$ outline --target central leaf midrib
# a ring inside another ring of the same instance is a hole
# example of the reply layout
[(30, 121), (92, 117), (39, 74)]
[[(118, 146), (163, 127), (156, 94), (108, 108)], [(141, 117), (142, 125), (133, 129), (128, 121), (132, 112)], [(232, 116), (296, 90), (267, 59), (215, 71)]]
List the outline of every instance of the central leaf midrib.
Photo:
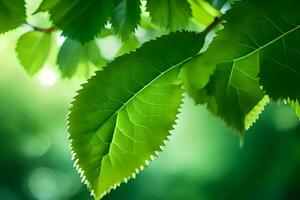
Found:
[(254, 54), (259, 52), (261, 50), (277, 41), (283, 38), (289, 34), (300, 29), (300, 24), (292, 29), (284, 33), (283, 33), (279, 36), (262, 46), (258, 48), (254, 51), (249, 53), (246, 55), (236, 59), (232, 60), (226, 62), (232, 62), (232, 66), (229, 77), (226, 92), (226, 96), (228, 96), (228, 91), (231, 84), (231, 79), (233, 72), (236, 68), (234, 63), (240, 60), (244, 59)]
[[(180, 66), (181, 65), (191, 59), (191, 57), (185, 59), (177, 64), (172, 66), (166, 70), (160, 73), (157, 77), (152, 80), (138, 91), (131, 97), (116, 111), (106, 120), (96, 128), (94, 132), (96, 132), (105, 124), (114, 117), (125, 107), (137, 96), (149, 86), (161, 77), (173, 69)], [(111, 142), (113, 139), (112, 137), (112, 139)]]
[[(299, 28), (300, 30), (300, 25), (297, 25), (297, 26), (290, 30), (284, 33), (283, 33), (279, 36), (262, 46), (251, 52), (244, 56), (234, 59), (233, 58), (233, 62), (235, 62), (241, 60), (250, 56), (258, 52), (268, 46), (283, 38), (293, 32), (298, 30)], [(231, 60), (230, 62), (232, 62)]]
[[(124, 108), (137, 96), (142, 92), (149, 86), (164, 75), (177, 67), (181, 66), (183, 64), (189, 60), (190, 60), (192, 56), (188, 58), (183, 60), (183, 61), (178, 63), (178, 64), (172, 66), (166, 70), (160, 73), (157, 77), (152, 80), (138, 91), (127, 101), (113, 114), (103, 123), (97, 129), (97, 131), (106, 123), (114, 117)], [(114, 141), (115, 134), (114, 134), (116, 130), (118, 119), (116, 119), (116, 123), (112, 135), (113, 133), (113, 135), (110, 142), (109, 143), (109, 148), (106, 154), (103, 154), (103, 155), (100, 160), (101, 164), (102, 162), (104, 157), (110, 154), (113, 141)], [(102, 163), (99, 171), (98, 182), (99, 180), (102, 169)]]

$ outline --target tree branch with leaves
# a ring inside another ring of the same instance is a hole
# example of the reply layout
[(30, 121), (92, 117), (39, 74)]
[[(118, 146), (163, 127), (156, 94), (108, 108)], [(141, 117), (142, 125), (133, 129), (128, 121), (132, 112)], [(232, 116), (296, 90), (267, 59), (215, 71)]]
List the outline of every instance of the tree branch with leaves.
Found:
[[(297, 0), (277, 0), (270, 2), (266, 0), (245, 0), (237, 2), (220, 0), (209, 2), (202, 0), (93, 0), (88, 2), (81, 0), (44, 0), (35, 13), (48, 12), (54, 27), (45, 29), (30, 25), (33, 30), (25, 34), (19, 39), (16, 50), (21, 63), (29, 74), (33, 75), (41, 69), (45, 62), (49, 53), (52, 31), (59, 31), (66, 39), (59, 52), (57, 62), (63, 77), (71, 78), (75, 73), (78, 62), (83, 57), (97, 65), (105, 65), (83, 84), (72, 104), (68, 118), (68, 132), (76, 167), (95, 198), (99, 199), (121, 184), (136, 176), (158, 153), (165, 144), (175, 124), (185, 92), (198, 104), (204, 104), (213, 113), (242, 135), (253, 125), (270, 100), (290, 104), (299, 116), (300, 86), (300, 15)], [(134, 32), (140, 27), (146, 27), (145, 24), (164, 35), (146, 42), (139, 48), (109, 61), (102, 58), (96, 41), (100, 34), (115, 34), (124, 42), (135, 36)], [(0, 0), (0, 32), (4, 33), (21, 25), (26, 22), (24, 0)], [(30, 45), (33, 49), (24, 51), (24, 46)]]

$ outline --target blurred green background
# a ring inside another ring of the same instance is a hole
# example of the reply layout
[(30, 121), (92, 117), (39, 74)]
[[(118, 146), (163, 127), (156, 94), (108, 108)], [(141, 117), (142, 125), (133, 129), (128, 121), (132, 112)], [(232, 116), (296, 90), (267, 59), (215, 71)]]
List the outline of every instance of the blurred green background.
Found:
[[(189, 98), (185, 98), (185, 102), (182, 108), (178, 123), (165, 149), (137, 178), (122, 186), (103, 199), (110, 200), (191, 200), (206, 199), (210, 200), (219, 199), (300, 199), (300, 128), (299, 121), (292, 110), (287, 106), (271, 103), (254, 126), (247, 132), (244, 148), (239, 148), (239, 136), (230, 129), (221, 121), (208, 112), (204, 106), (196, 106)], [(14, 51), (16, 39), (25, 30), (18, 30), (4, 35), (0, 35), (0, 200), (25, 200), (29, 199), (46, 200), (87, 200), (92, 198), (73, 167), (66, 131), (66, 117), (70, 103), (76, 91), (84, 80), (76, 77), (71, 80), (60, 80), (56, 65), (50, 63), (34, 77), (29, 77), (22, 68), (18, 62)], [(115, 53), (120, 46), (113, 37), (109, 41), (105, 40), (101, 43), (106, 53)]]

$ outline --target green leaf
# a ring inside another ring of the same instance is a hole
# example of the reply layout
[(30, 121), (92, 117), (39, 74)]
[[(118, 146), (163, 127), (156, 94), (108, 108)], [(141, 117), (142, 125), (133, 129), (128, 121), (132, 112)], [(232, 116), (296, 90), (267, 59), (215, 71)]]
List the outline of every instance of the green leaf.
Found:
[(193, 97), (196, 94), (201, 94), (199, 102), (207, 102), (211, 110), (226, 121), (230, 125), (241, 131), (247, 127), (246, 119), (247, 113), (258, 104), (263, 94), (259, 88), (258, 81), (263, 85), (263, 88), (270, 97), (276, 100), (281, 98), (284, 99), (291, 98), (292, 100), (299, 99), (300, 95), (300, 89), (298, 86), (300, 82), (300, 68), (299, 64), (300, 60), (300, 38), (298, 37), (300, 28), (300, 14), (298, 11), (296, 2), (292, 0), (281, 2), (276, 1), (271, 4), (265, 1), (251, 0), (244, 0), (233, 7), (224, 17), (226, 23), (224, 28), (213, 41), (208, 49), (200, 59), (198, 66), (190, 66), (185, 69), (186, 73), (193, 73), (194, 68), (207, 68), (211, 70), (216, 68), (216, 73), (211, 79), (211, 83), (203, 90), (203, 83), (191, 80), (189, 88), (194, 88)]
[(112, 26), (121, 37), (124, 40), (128, 39), (130, 35), (137, 27), (139, 23), (140, 19), (141, 11), (140, 4), (140, 0), (113, 0), (114, 5), (111, 22), (112, 20)]
[(60, 0), (43, 0), (36, 11), (35, 10), (34, 15), (35, 13), (48, 11), (52, 9), (58, 4)]
[(140, 47), (141, 45), (140, 43), (135, 36), (131, 36), (127, 41), (123, 42), (122, 46), (121, 47), (117, 53), (116, 56), (118, 57), (136, 49)]
[(287, 101), (295, 111), (297, 116), (299, 117), (300, 120), (300, 105), (298, 100), (295, 101), (291, 100), (288, 99)]
[(150, 13), (151, 18), (153, 23), (167, 30), (173, 31), (178, 30), (180, 30), (184, 28), (188, 25), (189, 19), (191, 16), (192, 18), (192, 12), (189, 4), (187, 0), (148, 0), (147, 3), (147, 8)]
[[(299, 36), (300, 32), (300, 13), (298, 8), (299, 4), (295, 0), (277, 1), (271, 4), (265, 1), (250, 0), (237, 3), (235, 7), (226, 18), (228, 22), (223, 33), (223, 40), (227, 40), (224, 45), (232, 44), (226, 47), (228, 49), (235, 48), (226, 52), (236, 59), (242, 59), (258, 53), (258, 58), (260, 65), (260, 81), (264, 89), (269, 96), (276, 100), (289, 98), (293, 100), (300, 99), (300, 64), (300, 40)], [(234, 21), (239, 15), (239, 25)]]
[(229, 62), (218, 64), (215, 72), (206, 88), (207, 89), (207, 93), (210, 98), (208, 101), (208, 108), (214, 113), (218, 116), (224, 118), (229, 125), (237, 129), (238, 131), (243, 132), (249, 125), (245, 120), (247, 116), (251, 111), (258, 103), (264, 96), (264, 92), (260, 88), (257, 77), (259, 72), (259, 64), (257, 59), (258, 55), (254, 53), (253, 55), (241, 60)]
[(21, 63), (26, 71), (29, 75), (33, 75), (39, 71), (43, 66), (49, 54), (51, 45), (51, 34), (37, 31), (32, 31), (26, 33), (20, 37), (17, 43), (16, 50), (17, 55)]
[(220, 16), (220, 12), (215, 9), (208, 3), (203, 0), (188, 0), (191, 6), (193, 17), (202, 25), (207, 26), (210, 24), (214, 21), (215, 17)]
[(112, 11), (112, 0), (92, 0), (88, 1), (80, 0), (60, 0), (50, 11), (51, 19), (57, 27), (63, 30), (62, 34), (75, 40), (77, 40), (83, 43), (94, 39), (97, 34), (101, 31), (108, 19), (111, 15)]
[(20, 26), (21, 24), (25, 22), (26, 16), (25, 8), (25, 4), (24, 0), (0, 0), (0, 34), (16, 28)]
[(89, 63), (90, 62), (97, 66), (101, 67), (105, 65), (106, 64), (106, 60), (101, 56), (99, 47), (97, 45), (94, 40), (85, 44), (84, 45), (74, 40), (70, 39), (66, 39), (59, 52), (57, 59), (57, 63), (59, 67), (62, 77), (67, 78), (71, 78), (76, 73), (81, 62), (85, 62), (87, 64), (83, 67), (87, 68)]
[(119, 57), (105, 67), (103, 71), (99, 71), (85, 84), (76, 97), (68, 119), (71, 144), (79, 170), (96, 198), (101, 198), (112, 189), (131, 178), (148, 163), (164, 143), (175, 121), (182, 98), (181, 82), (178, 77), (179, 70), (182, 64), (199, 52), (203, 45), (204, 35), (188, 32), (174, 33), (146, 43), (135, 52)]

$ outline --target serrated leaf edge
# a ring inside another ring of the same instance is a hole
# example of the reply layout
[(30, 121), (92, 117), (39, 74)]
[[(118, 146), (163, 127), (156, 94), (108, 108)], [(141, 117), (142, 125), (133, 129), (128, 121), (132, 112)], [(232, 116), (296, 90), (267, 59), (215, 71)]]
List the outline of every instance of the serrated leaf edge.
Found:
[[(144, 168), (148, 166), (150, 162), (154, 160), (155, 158), (159, 156), (159, 153), (163, 151), (166, 144), (170, 139), (171, 133), (175, 128), (177, 124), (182, 108), (184, 101), (184, 91), (185, 90), (181, 89), (182, 93), (181, 101), (179, 107), (177, 111), (176, 117), (173, 124), (171, 129), (168, 131), (168, 135), (161, 146), (157, 149), (160, 149), (156, 151), (151, 156), (150, 154), (149, 159), (145, 160), (144, 164), (135, 169), (133, 173), (130, 176), (126, 177), (121, 181), (117, 183), (112, 186), (106, 191), (100, 195), (98, 199), (101, 199), (106, 195), (117, 188), (123, 183), (127, 183), (130, 180), (134, 180), (139, 173), (144, 170)], [(95, 196), (95, 192), (92, 188), (91, 185), (84, 174), (84, 170), (78, 165), (79, 158), (77, 158), (77, 155), (73, 148), (71, 136), (68, 130), (69, 135), (68, 136), (68, 140), (70, 141), (69, 146), (70, 150), (71, 148), (72, 159), (74, 162), (73, 166), (79, 174), (81, 178), (81, 182), (85, 184), (89, 189), (91, 191), (90, 195), (97, 199), (98, 197)], [(69, 131), (69, 117), (71, 112), (70, 110), (67, 116), (67, 128)], [(73, 106), (72, 102), (71, 105)], [(75, 93), (78, 94), (78, 92)]]
[(259, 118), (259, 117), (262, 113), (264, 110), (266, 106), (270, 101), (270, 99), (268, 95), (265, 95), (251, 111), (246, 115), (244, 120), (245, 126), (245, 130), (249, 130), (253, 125)]

